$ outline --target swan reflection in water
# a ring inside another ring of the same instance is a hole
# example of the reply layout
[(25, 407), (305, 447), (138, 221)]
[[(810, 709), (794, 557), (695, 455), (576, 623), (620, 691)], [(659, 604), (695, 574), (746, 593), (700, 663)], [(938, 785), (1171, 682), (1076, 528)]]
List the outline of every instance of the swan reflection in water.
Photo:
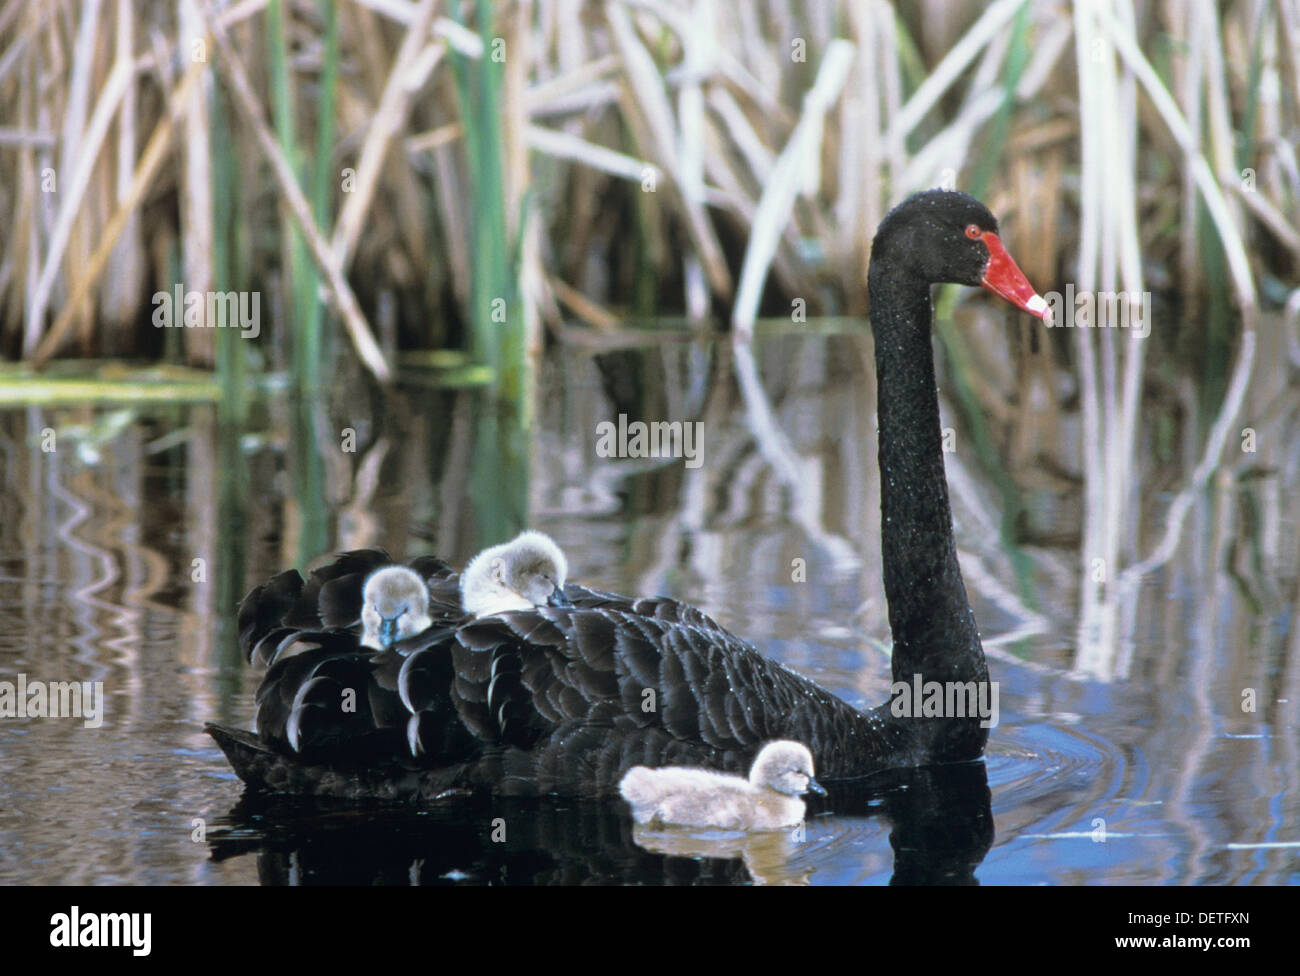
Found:
[[(353, 884), (661, 884), (842, 883), (971, 884), (994, 838), (986, 765), (979, 761), (923, 769), (894, 771), (833, 787), (829, 801), (813, 796), (802, 828), (764, 834), (682, 833), (667, 839), (658, 831), (638, 829), (619, 803), (478, 796), (447, 799), (419, 807), (249, 793), (209, 826), (207, 841), (214, 861), (256, 857), (259, 882), (269, 885)], [(893, 874), (883, 869), (893, 849)], [(888, 829), (888, 849), (878, 832)]]

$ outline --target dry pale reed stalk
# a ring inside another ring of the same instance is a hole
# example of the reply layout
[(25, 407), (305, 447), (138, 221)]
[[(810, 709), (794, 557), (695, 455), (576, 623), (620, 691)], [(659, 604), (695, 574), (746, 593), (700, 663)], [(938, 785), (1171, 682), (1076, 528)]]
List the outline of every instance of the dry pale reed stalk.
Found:
[(842, 89), (854, 56), (854, 47), (847, 42), (836, 40), (827, 48), (815, 82), (804, 101), (804, 112), (772, 171), (771, 178), (764, 188), (754, 220), (743, 265), (732, 318), (732, 327), (738, 340), (748, 340), (751, 336), (763, 286), (783, 229), (789, 220), (797, 194), (806, 188), (810, 174), (820, 169), (818, 157), (821, 150), (824, 118)]
[(712, 224), (706, 218), (701, 199), (688, 197), (687, 180), (682, 170), (679, 135), (673, 121), (673, 115), (653, 60), (639, 37), (621, 3), (611, 3), (606, 8), (606, 18), (624, 63), (625, 77), (636, 98), (624, 102), (629, 112), (637, 116), (648, 137), (641, 142), (643, 151), (655, 146), (658, 151), (656, 157), (682, 196), (682, 205), (688, 231), (699, 254), (706, 274), (715, 293), (725, 297), (731, 294), (731, 278)]
[[(211, 76), (205, 72), (200, 78), (192, 96), (184, 111), (183, 136), (179, 144), (183, 161), (180, 201), (182, 260), (185, 290), (205, 294), (212, 290), (214, 234), (211, 131), (207, 108)], [(197, 0), (180, 0), (177, 47), (195, 59), (194, 41), (205, 39), (201, 17), (197, 8)], [(215, 357), (215, 333), (209, 329), (186, 329), (182, 332), (189, 362), (211, 366)]]
[[(71, 172), (64, 184), (57, 218), (28, 308), (23, 347), (25, 354), (31, 356), (42, 342), (41, 328), (59, 269), (90, 180), (100, 146), (105, 138), (114, 113), (127, 90), (133, 67), (130, 63), (118, 62), (114, 67), (101, 93), (86, 131), (78, 142)], [(68, 301), (65, 306), (65, 313), (75, 312), (84, 300), (84, 296), (76, 302)]]
[[(206, 65), (194, 61), (168, 99), (168, 109), (157, 122), (134, 173), (127, 195), (120, 203), (101, 235), (100, 242), (85, 271), (73, 284), (70, 297), (79, 301), (99, 279), (120, 235), (146, 193), (169, 149), (175, 120), (180, 108), (188, 101)], [(34, 369), (40, 369), (56, 351), (73, 323), (77, 301), (70, 300), (30, 356)]]
[[(365, 139), (357, 166), (354, 190), (346, 195), (335, 225), (331, 246), (336, 259), (343, 270), (348, 268), (356, 240), (366, 219), (388, 149), (405, 122), (410, 105), (445, 49), (445, 43), (428, 41), (438, 0), (421, 0), (400, 47)], [(412, 77), (412, 68), (427, 48), (432, 48), (433, 56), (422, 61), (419, 77)]]

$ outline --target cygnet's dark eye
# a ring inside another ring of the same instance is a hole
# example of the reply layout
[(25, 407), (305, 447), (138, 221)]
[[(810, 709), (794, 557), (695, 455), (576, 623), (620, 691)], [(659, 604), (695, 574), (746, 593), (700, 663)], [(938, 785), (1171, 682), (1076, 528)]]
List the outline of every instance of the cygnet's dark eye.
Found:
[(972, 223), (965, 228), (965, 233), (968, 238), (973, 239), (979, 239), (982, 235), (982, 231), (978, 225)]

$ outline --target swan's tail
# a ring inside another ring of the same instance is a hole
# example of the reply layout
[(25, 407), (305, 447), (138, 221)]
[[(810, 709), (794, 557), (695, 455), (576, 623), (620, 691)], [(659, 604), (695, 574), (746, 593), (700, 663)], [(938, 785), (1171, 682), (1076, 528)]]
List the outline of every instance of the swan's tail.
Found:
[(422, 800), (434, 799), (471, 786), (469, 769), (464, 763), (430, 769), (419, 769), (395, 756), (391, 741), (377, 742), (366, 760), (343, 764), (327, 764), (281, 754), (253, 733), (209, 722), (204, 729), (219, 745), (239, 777), (251, 790), (294, 794), (338, 797), (347, 799)]
[(206, 723), (204, 729), (216, 742), (241, 780), (253, 788), (268, 788), (263, 774), (267, 764), (276, 758), (276, 754), (257, 737), (254, 733), (214, 723)]

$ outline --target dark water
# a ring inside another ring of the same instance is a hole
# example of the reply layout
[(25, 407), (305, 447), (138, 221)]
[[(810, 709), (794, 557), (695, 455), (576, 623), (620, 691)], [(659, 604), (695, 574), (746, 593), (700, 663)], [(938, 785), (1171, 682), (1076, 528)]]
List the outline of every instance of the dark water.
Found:
[[(1296, 715), (1300, 694), (1295, 603), (1295, 464), (1279, 463), (1264, 477), (1219, 483), (1199, 501), (1177, 563), (1149, 579), (1125, 619), (1122, 678), (1105, 683), (1071, 674), (1078, 556), (1068, 545), (1027, 549), (1014, 561), (997, 537), (997, 498), (978, 459), (960, 447), (947, 458), (966, 580), (1000, 689), (1000, 713), (984, 763), (879, 777), (811, 814), (801, 835), (644, 835), (617, 806), (460, 800), (421, 810), (248, 797), (200, 725), (209, 719), (248, 727), (257, 678), (236, 654), (232, 614), (244, 590), (272, 573), (330, 549), (381, 544), (400, 557), (431, 550), (458, 561), (514, 532), (518, 499), (526, 499), (528, 522), (562, 541), (574, 580), (612, 590), (683, 597), (852, 703), (873, 706), (888, 694), (888, 634), (880, 579), (873, 378), (869, 340), (861, 335), (776, 336), (759, 339), (754, 363), (734, 360), (724, 343), (673, 341), (619, 349), (557, 348), (544, 361), (531, 468), (486, 474), (476, 458), (492, 436), (478, 392), (411, 386), (384, 398), (347, 376), (306, 435), (292, 435), (291, 405), (274, 397), (252, 410), (246, 430), (218, 419), (215, 407), (10, 409), (0, 412), (0, 680), (103, 682), (103, 724), (91, 729), (84, 718), (0, 718), (0, 881), (7, 883), (571, 883), (588, 882), (884, 884), (892, 880), (1007, 884), (1300, 882), (1300, 774)], [(703, 460), (597, 457), (597, 423), (629, 419), (702, 421)], [(1259, 707), (1242, 711), (1247, 689)]]

